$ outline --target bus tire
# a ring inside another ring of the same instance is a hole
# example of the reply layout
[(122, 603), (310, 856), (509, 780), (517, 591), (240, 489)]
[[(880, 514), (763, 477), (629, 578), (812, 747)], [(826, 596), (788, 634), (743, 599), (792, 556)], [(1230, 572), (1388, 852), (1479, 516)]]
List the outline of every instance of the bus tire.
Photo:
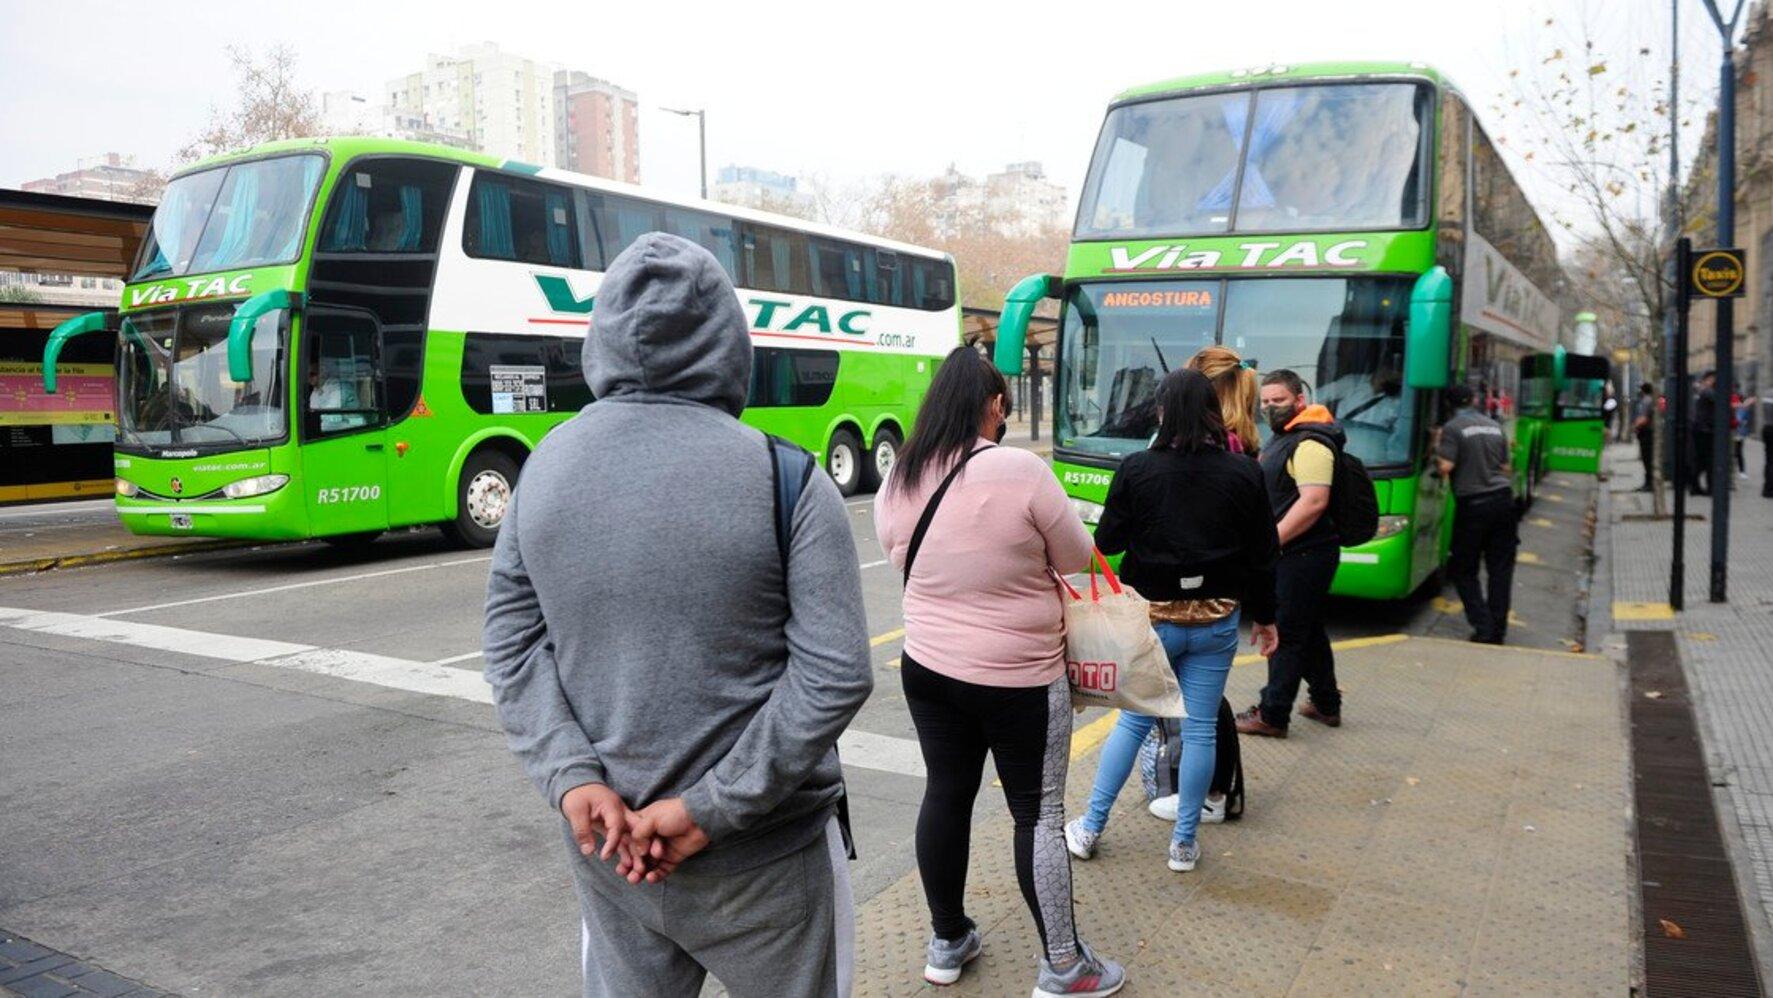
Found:
[(861, 490), (865, 474), (861, 443), (856, 434), (849, 429), (841, 428), (833, 433), (826, 450), (825, 467), (842, 495), (847, 498), (855, 495)]
[(866, 473), (865, 487), (869, 492), (877, 491), (883, 483), (886, 476), (895, 462), (902, 442), (898, 435), (892, 428), (883, 426), (876, 431), (875, 437), (865, 469)]
[(466, 548), (486, 548), (494, 543), (518, 476), (517, 464), (508, 456), (494, 449), (481, 449), (471, 454), (463, 465), (457, 484), (457, 515), (442, 525), (443, 532), (453, 543)]

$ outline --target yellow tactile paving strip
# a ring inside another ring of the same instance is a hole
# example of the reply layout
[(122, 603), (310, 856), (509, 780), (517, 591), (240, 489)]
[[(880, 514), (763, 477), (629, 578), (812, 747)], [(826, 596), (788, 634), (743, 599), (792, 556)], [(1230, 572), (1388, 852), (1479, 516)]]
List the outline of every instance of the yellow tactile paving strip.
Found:
[[(1167, 826), (1146, 815), (1135, 778), (1124, 792), (1096, 860), (1074, 864), (1080, 927), (1088, 942), (1129, 964), (1129, 994), (1625, 993), (1629, 986), (1627, 760), (1616, 669), (1602, 658), (1416, 639), (1339, 652), (1338, 669), (1345, 692), (1345, 726), (1333, 731), (1297, 718), (1289, 740), (1243, 739), (1250, 808), (1243, 822), (1202, 828), (1205, 859), (1196, 874), (1174, 875), (1162, 866)], [(970, 910), (986, 932), (986, 953), (947, 994), (1026, 995), (1032, 986), (1036, 945), (1013, 875), (1009, 823), (998, 799), (985, 799), (974, 834)], [(858, 994), (899, 995), (918, 992), (927, 918), (914, 872), (869, 901), (859, 912)], [(1075, 811), (1087, 794), (1097, 753), (1088, 751), (1074, 761), (1068, 797)], [(1259, 667), (1232, 670), (1233, 704), (1250, 703), (1264, 676)]]

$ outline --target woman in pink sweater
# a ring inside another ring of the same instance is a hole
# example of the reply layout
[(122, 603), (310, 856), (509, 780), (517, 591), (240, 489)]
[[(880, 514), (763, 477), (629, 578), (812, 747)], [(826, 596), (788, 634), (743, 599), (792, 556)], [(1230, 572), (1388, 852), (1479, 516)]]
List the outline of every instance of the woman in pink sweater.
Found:
[(1063, 836), (1063, 803), (1072, 715), (1064, 661), (1063, 603), (1048, 568), (1067, 573), (1087, 568), (1093, 541), (1046, 464), (1033, 453), (992, 444), (1002, 436), (1010, 405), (1005, 378), (971, 347), (953, 350), (937, 371), (910, 438), (876, 499), (876, 533), (890, 560), (905, 573), (903, 687), (929, 773), (916, 829), (916, 855), (933, 925), (925, 976), (931, 983), (952, 984), (981, 949), (980, 936), (963, 903), (971, 818), (987, 752), (992, 755), (1015, 826), (1015, 862), (1019, 883), (1044, 945), (1034, 995), (1104, 996), (1120, 989), (1125, 975), (1115, 962), (1097, 957), (1078, 940), (1073, 917), (1069, 863)]

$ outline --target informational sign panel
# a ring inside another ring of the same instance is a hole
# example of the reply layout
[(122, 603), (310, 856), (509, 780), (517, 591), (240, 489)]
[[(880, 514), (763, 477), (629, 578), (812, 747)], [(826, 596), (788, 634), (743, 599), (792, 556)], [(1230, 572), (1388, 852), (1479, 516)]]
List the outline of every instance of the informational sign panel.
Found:
[(546, 380), (546, 369), (542, 366), (520, 365), (491, 365), (490, 370), (492, 411), (496, 414), (539, 412), (548, 412)]
[(0, 361), (0, 426), (69, 426), (81, 424), (112, 424), (115, 419), (115, 370), (111, 364), (62, 364), (58, 366), (58, 391), (52, 395), (43, 390), (42, 364), (36, 362)]

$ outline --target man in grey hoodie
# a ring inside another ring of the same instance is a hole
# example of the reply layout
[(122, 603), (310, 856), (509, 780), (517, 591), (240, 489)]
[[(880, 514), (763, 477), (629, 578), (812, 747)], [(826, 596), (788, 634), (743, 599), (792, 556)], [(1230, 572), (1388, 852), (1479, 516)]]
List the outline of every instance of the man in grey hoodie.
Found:
[(856, 554), (840, 494), (827, 476), (814, 474), (795, 508), (785, 577), (775, 534), (772, 465), (764, 437), (737, 419), (747, 397), (753, 358), (747, 323), (726, 272), (709, 252), (679, 237), (656, 233), (641, 237), (612, 263), (598, 292), (582, 366), (597, 401), (549, 434), (528, 461), (497, 541), (489, 582), (484, 637), (486, 672), (510, 746), (552, 806), (561, 812), (583, 918), (584, 995), (696, 995), (709, 971), (735, 995), (829, 995), (849, 992), (853, 912), (836, 805), (844, 789), (834, 744), (872, 689), (872, 671)]

